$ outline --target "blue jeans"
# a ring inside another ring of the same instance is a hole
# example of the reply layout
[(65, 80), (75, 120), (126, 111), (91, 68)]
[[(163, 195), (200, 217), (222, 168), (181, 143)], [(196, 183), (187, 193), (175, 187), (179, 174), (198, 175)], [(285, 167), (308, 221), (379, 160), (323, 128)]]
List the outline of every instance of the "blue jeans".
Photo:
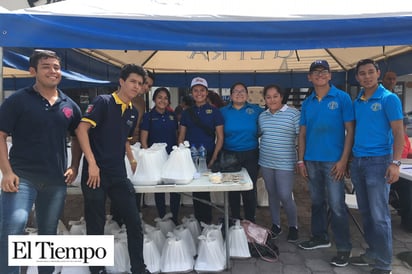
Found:
[[(8, 266), (8, 235), (23, 235), (31, 211), (34, 203), (35, 207), (36, 219), (38, 227), (38, 235), (55, 235), (57, 231), (57, 227), (59, 218), (63, 209), (66, 195), (66, 185), (57, 186), (53, 186), (34, 184), (20, 177), (19, 192), (1, 192), (0, 199), (0, 265), (0, 273), (5, 274), (16, 274), (20, 273), (20, 267), (16, 266)], [(39, 274), (51, 274), (54, 270), (54, 266), (37, 267)]]
[(345, 189), (344, 180), (335, 180), (333, 175), (331, 173), (332, 168), (336, 162), (305, 161), (308, 173), (310, 192), (311, 193), (312, 209), (311, 228), (313, 236), (326, 240), (329, 240), (328, 231), (328, 220), (327, 211), (329, 208), (331, 215), (331, 228), (334, 236), (336, 247), (338, 251), (350, 251), (352, 247), (350, 240), (350, 235), (348, 217), (345, 201)]
[[(129, 255), (132, 273), (144, 273), (146, 267), (143, 258), (143, 235), (140, 217), (136, 204), (134, 187), (129, 179), (121, 177), (114, 177), (101, 172), (100, 175), (101, 180), (99, 188), (93, 189), (87, 186), (86, 182), (88, 178), (87, 170), (83, 169), (81, 183), (84, 200), (86, 228), (88, 235), (103, 235), (106, 216), (106, 210), (105, 205), (107, 196), (109, 197), (114, 208), (126, 226), (127, 239)], [(105, 267), (103, 266), (89, 266), (90, 270), (92, 274), (97, 273)]]
[(385, 174), (388, 167), (392, 159), (391, 154), (386, 156), (354, 158), (350, 166), (352, 182), (354, 186), (357, 199), (358, 207), (362, 217), (363, 227), (365, 233), (364, 237), (369, 247), (366, 251), (365, 255), (369, 258), (375, 260), (375, 267), (381, 269), (390, 270), (392, 259), (392, 239), (391, 218), (389, 208), (389, 197), (390, 185), (386, 183)]

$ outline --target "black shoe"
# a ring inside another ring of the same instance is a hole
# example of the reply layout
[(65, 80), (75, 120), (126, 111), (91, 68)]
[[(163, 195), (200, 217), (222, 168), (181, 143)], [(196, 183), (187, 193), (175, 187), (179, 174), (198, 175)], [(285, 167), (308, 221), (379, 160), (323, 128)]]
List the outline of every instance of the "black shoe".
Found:
[(273, 232), (272, 239), (274, 239), (278, 238), (278, 236), (282, 233), (282, 229), (277, 225), (273, 224), (271, 228), (272, 234)]
[(297, 242), (298, 238), (298, 229), (295, 227), (289, 227), (289, 233), (287, 239), (288, 242), (293, 243)]
[(339, 267), (344, 267), (348, 265), (349, 258), (350, 256), (350, 252), (346, 251), (338, 251), (336, 256), (332, 258), (330, 264)]
[(366, 254), (362, 254), (356, 257), (352, 257), (349, 259), (349, 263), (356, 266), (369, 266), (374, 264), (375, 263), (374, 260), (369, 258), (364, 255)]
[(331, 246), (331, 244), (329, 240), (322, 239), (317, 237), (312, 237), (310, 240), (299, 243), (298, 246), (303, 249), (307, 250), (311, 250), (321, 248), (327, 248)]
[(370, 273), (373, 274), (392, 274), (392, 271), (390, 270), (385, 270), (379, 269), (373, 268), (375, 269), (372, 269)]

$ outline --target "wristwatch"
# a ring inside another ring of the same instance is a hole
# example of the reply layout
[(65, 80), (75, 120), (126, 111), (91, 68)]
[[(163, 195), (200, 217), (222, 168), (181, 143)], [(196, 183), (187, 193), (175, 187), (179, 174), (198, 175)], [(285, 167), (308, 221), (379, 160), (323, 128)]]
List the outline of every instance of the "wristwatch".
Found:
[(402, 164), (400, 160), (393, 160), (392, 163), (393, 164), (399, 167), (400, 165), (401, 167), (401, 163)]

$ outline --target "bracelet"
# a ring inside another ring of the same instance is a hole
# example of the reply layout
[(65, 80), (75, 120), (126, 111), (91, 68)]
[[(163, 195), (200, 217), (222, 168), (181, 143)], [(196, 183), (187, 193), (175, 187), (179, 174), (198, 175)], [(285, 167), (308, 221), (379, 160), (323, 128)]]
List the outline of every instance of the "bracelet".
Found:
[(137, 161), (134, 159), (129, 161), (131, 165), (133, 164), (137, 164)]
[(301, 167), (304, 166), (304, 161), (297, 161), (297, 166)]

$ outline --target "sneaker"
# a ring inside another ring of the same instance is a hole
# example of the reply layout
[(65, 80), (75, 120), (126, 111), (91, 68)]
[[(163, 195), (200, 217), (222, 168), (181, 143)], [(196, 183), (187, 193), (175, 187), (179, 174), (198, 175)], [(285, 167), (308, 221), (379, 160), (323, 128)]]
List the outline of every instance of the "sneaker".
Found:
[(271, 228), (271, 232), (273, 233), (272, 238), (273, 239), (279, 238), (277, 237), (282, 233), (282, 229), (277, 225), (273, 224)]
[(293, 243), (297, 242), (298, 238), (298, 229), (295, 227), (289, 227), (289, 233), (287, 237), (287, 241)]
[(303, 249), (307, 250), (311, 250), (321, 248), (327, 248), (331, 246), (331, 244), (329, 240), (327, 240), (315, 237), (312, 237), (310, 240), (299, 243), (298, 246)]
[(348, 261), (350, 256), (350, 252), (346, 251), (338, 251), (336, 256), (332, 258), (330, 264), (339, 267), (344, 267), (348, 265)]
[(373, 269), (372, 269), (370, 273), (373, 274), (392, 274), (392, 271), (390, 270), (384, 270), (375, 268)]
[(373, 265), (375, 263), (374, 260), (369, 258), (364, 255), (366, 254), (361, 254), (361, 255), (356, 257), (352, 257), (349, 259), (349, 263), (356, 266), (366, 266)]

